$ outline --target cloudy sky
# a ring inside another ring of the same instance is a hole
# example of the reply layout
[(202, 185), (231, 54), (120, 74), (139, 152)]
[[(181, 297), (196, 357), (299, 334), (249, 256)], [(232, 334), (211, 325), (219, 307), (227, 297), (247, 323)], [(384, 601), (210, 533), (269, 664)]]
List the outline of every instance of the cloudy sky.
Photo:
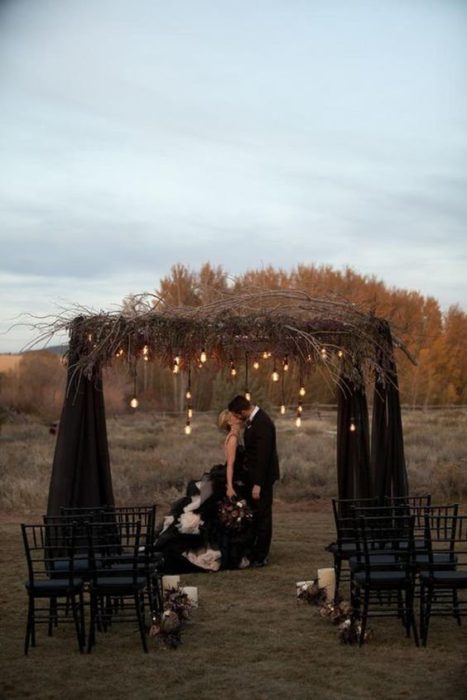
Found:
[(3, 0), (0, 9), (0, 351), (18, 351), (31, 336), (24, 327), (5, 332), (19, 313), (55, 314), (60, 306), (80, 303), (98, 309), (116, 306), (127, 293), (153, 289), (176, 261), (197, 268), (208, 259), (233, 274), (271, 264), (289, 269), (299, 263), (322, 263), (375, 275), (391, 285), (414, 289), (438, 298), (443, 308), (455, 302), (467, 306), (467, 3), (463, 0), (141, 0)]

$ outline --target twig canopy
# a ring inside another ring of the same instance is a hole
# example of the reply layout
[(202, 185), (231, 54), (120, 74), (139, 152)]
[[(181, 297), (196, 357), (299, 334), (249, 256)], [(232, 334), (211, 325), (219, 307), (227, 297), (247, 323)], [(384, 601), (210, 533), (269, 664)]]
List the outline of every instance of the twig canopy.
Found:
[[(69, 355), (76, 372), (90, 379), (96, 368), (108, 365), (117, 357), (135, 360), (144, 354), (148, 359), (158, 359), (165, 366), (173, 366), (175, 356), (179, 357), (181, 367), (198, 363), (202, 350), (220, 366), (265, 352), (279, 359), (287, 356), (299, 363), (302, 372), (307, 372), (317, 365), (326, 366), (336, 382), (342, 374), (357, 383), (362, 383), (362, 374), (356, 368), (371, 368), (384, 379), (392, 357), (392, 347), (387, 341), (387, 322), (347, 301), (331, 298), (314, 298), (304, 291), (292, 290), (269, 290), (236, 295), (224, 295), (217, 301), (200, 306), (170, 306), (154, 295), (148, 294), (131, 297), (122, 308), (114, 312), (87, 313), (83, 308), (73, 314), (63, 315), (41, 329), (46, 337), (66, 330), (71, 333)], [(395, 339), (396, 344), (412, 359), (404, 345)]]

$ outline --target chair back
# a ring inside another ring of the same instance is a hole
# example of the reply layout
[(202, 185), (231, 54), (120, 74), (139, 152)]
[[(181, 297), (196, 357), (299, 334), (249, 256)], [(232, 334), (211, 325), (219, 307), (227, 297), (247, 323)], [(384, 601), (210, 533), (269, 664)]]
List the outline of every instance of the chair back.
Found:
[(124, 522), (107, 519), (101, 522), (88, 522), (87, 526), (88, 536), (89, 560), (91, 579), (96, 584), (98, 577), (118, 577), (131, 578), (135, 584), (138, 577), (140, 560), (139, 553), (141, 530), (141, 523), (138, 521)]
[(112, 506), (104, 510), (102, 520), (117, 523), (121, 526), (122, 543), (126, 537), (131, 541), (133, 535), (135, 522), (140, 522), (141, 528), (141, 540), (140, 545), (150, 550), (154, 544), (155, 536), (156, 507), (154, 503), (149, 505), (133, 506)]
[(47, 582), (54, 578), (66, 579), (71, 589), (75, 574), (75, 532), (73, 523), (61, 523), (31, 524), (21, 524), (22, 535), (28, 569), (29, 585), (33, 587), (42, 582)]
[(394, 505), (405, 505), (411, 508), (417, 508), (429, 506), (431, 505), (431, 494), (425, 494), (410, 496), (386, 496), (384, 499), (384, 504), (389, 506)]
[[(390, 509), (386, 514), (356, 516), (358, 532), (357, 546), (358, 556), (364, 567), (365, 575), (369, 583), (371, 573), (380, 567), (381, 570), (403, 572), (407, 577), (412, 575), (415, 554), (414, 537), (414, 516), (409, 514), (401, 514), (396, 510)], [(381, 564), (375, 563), (374, 554), (381, 555)]]
[(440, 570), (440, 558), (443, 557), (444, 568), (453, 568), (457, 571), (463, 571), (466, 576), (466, 588), (467, 586), (467, 516), (461, 516), (457, 514), (456, 506), (442, 506), (437, 508), (442, 512), (433, 512), (433, 508), (427, 509), (425, 516), (425, 539), (428, 557), (428, 569), (431, 574)]

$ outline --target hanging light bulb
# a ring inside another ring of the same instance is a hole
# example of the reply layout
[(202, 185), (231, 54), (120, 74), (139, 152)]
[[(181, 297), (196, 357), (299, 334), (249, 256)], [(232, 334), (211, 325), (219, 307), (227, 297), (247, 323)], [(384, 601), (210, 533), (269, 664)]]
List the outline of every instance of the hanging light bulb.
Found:
[(137, 398), (135, 397), (133, 397), (130, 402), (130, 407), (134, 409), (135, 409), (138, 407), (139, 403)]
[(124, 352), (122, 348), (118, 349), (116, 353), (116, 357), (119, 358), (123, 356)]
[(268, 359), (269, 355), (270, 354), (266, 351), (265, 350), (262, 354), (263, 359)]
[(303, 397), (306, 393), (306, 390), (304, 386), (302, 385), (299, 390), (299, 395)]
[(235, 377), (237, 373), (237, 371), (235, 367), (234, 361), (232, 360), (231, 359), (230, 366), (230, 373), (232, 377)]
[(203, 348), (200, 355), (200, 363), (202, 363), (203, 364), (207, 362), (207, 355), (204, 348)]
[(251, 399), (251, 395), (249, 391), (246, 391), (245, 393), (245, 397), (249, 402)]
[(283, 403), (280, 407), (280, 411), (281, 415), (284, 415), (286, 412), (286, 407)]
[(325, 347), (323, 347), (320, 352), (322, 359), (326, 359), (327, 357), (327, 351)]
[(190, 420), (193, 416), (193, 410), (191, 406), (187, 408), (187, 415)]
[(283, 369), (284, 371), (288, 371), (289, 367), (288, 355), (287, 357), (287, 354), (284, 358), (283, 365)]
[(337, 354), (339, 358), (342, 358), (344, 353), (343, 352), (342, 350), (339, 350)]
[(146, 362), (149, 360), (149, 349), (148, 345), (145, 345), (143, 348), (143, 357)]
[(301, 427), (301, 416), (297, 415), (299, 416), (296, 417), (295, 424), (297, 428)]
[(260, 364), (256, 359), (253, 363), (253, 368), (256, 370), (258, 370), (260, 366)]
[(188, 420), (185, 426), (184, 431), (186, 435), (190, 435), (192, 431), (191, 425), (189, 421)]
[(351, 418), (350, 428), (349, 426), (350, 433), (351, 432), (355, 432), (356, 430), (356, 425), (353, 418)]
[(271, 376), (273, 382), (278, 382), (279, 380), (279, 373), (278, 373), (276, 368), (275, 367)]
[(174, 357), (173, 373), (175, 374), (178, 374), (180, 370), (180, 358), (178, 355)]
[(301, 402), (298, 403), (297, 412), (298, 414), (302, 414), (303, 410), (303, 406), (302, 406)]
[(190, 389), (187, 389), (185, 396), (186, 399), (189, 400), (193, 397), (192, 396)]

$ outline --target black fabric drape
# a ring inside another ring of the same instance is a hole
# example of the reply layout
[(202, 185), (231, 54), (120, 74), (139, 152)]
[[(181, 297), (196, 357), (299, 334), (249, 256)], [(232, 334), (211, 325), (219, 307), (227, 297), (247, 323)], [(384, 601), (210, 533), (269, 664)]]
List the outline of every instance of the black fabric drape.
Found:
[(371, 449), (371, 468), (375, 489), (375, 496), (383, 500), (385, 496), (407, 496), (409, 491), (404, 449), (401, 413), (397, 371), (394, 357), (392, 340), (390, 328), (388, 322), (382, 322), (382, 336), (383, 340), (391, 350), (385, 369), (384, 376), (378, 375), (375, 384), (373, 407)]
[[(341, 377), (338, 392), (337, 447), (338, 495), (340, 499), (370, 497), (372, 493), (369, 453), (369, 427), (368, 410), (365, 389), (363, 385), (357, 385), (348, 379)], [(355, 426), (355, 430), (350, 429)]]
[(67, 389), (58, 432), (49, 491), (47, 514), (52, 515), (59, 515), (61, 506), (74, 507), (91, 507), (103, 505), (110, 505), (114, 503), (108, 447), (101, 371), (97, 371), (91, 380), (73, 373), (74, 358), (70, 357), (67, 381)]

